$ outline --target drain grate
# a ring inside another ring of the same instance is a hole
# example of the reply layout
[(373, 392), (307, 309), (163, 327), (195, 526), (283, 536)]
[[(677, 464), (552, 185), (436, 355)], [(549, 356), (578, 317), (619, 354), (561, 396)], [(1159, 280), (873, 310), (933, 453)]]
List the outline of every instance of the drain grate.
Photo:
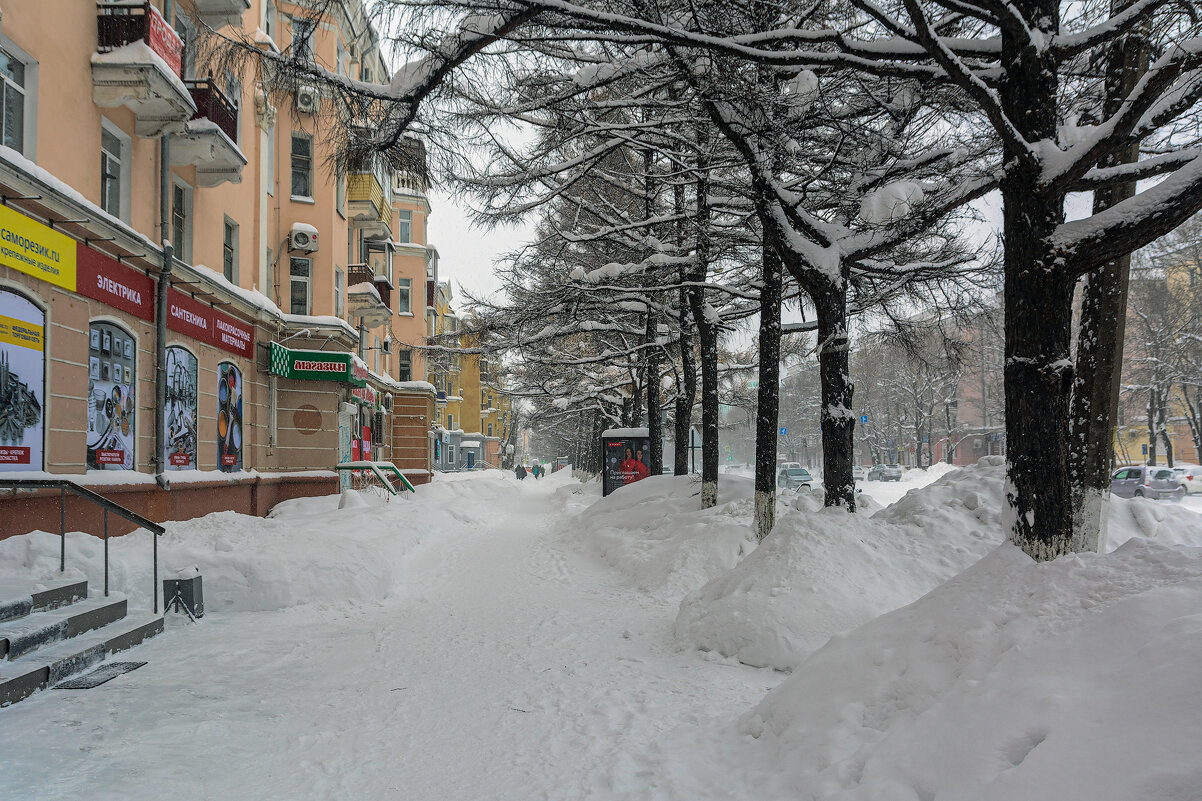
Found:
[(54, 689), (87, 689), (95, 687), (123, 674), (130, 672), (147, 664), (147, 662), (106, 662), (95, 670), (89, 673), (66, 680), (55, 685)]

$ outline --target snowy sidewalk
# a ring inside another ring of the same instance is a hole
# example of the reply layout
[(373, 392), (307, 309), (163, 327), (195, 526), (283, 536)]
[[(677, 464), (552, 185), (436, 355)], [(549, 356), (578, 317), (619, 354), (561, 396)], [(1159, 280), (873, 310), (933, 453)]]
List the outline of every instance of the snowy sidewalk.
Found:
[(211, 615), (198, 627), (177, 626), (139, 652), (151, 665), (101, 689), (76, 693), (48, 692), (0, 713), (0, 793), (6, 799), (99, 798), (158, 799), (178, 794), (227, 799), (401, 799), (427, 801), (661, 797), (645, 755), (663, 733), (680, 725), (710, 727), (743, 714), (783, 677), (778, 674), (708, 661), (695, 652), (676, 653), (669, 645), (676, 606), (632, 589), (615, 571), (558, 544), (556, 481), (525, 481), (471, 505), (471, 482), (458, 482), (463, 504), (449, 511), (445, 531), (429, 532), (404, 563), (403, 591), (383, 603), (310, 605), (277, 611)]

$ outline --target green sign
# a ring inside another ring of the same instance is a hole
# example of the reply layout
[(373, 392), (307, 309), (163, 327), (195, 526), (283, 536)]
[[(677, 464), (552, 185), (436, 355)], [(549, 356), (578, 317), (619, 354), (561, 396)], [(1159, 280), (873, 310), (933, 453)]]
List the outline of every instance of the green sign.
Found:
[(349, 353), (299, 350), (292, 350), (273, 341), (270, 346), (269, 372), (285, 378), (305, 380), (332, 381), (362, 386), (366, 383), (365, 371), (356, 370), (356, 358)]

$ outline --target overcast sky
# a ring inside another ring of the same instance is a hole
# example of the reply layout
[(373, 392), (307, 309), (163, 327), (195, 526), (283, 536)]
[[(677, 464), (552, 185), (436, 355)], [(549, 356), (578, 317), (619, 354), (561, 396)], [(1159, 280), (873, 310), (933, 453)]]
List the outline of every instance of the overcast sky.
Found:
[(431, 211), (428, 224), (429, 240), (439, 251), (439, 280), (451, 282), (454, 294), (453, 303), (457, 310), (464, 310), (465, 300), (460, 291), (461, 287), (477, 294), (498, 292), (500, 284), (494, 273), (494, 261), (499, 255), (517, 249), (533, 236), (528, 228), (499, 228), (489, 231), (474, 226), (470, 223), (468, 211), (459, 205), (452, 196), (441, 190), (430, 192)]

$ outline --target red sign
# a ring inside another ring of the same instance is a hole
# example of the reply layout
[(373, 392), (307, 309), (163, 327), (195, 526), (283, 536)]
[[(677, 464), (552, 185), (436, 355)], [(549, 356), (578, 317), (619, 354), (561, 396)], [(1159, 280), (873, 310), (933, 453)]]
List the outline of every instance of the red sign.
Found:
[(182, 60), (183, 42), (162, 16), (153, 6), (149, 6), (150, 15), (148, 28), (147, 43), (151, 49), (163, 59), (178, 78), (182, 73)]
[(221, 456), (221, 462), (222, 466), (236, 466), (238, 463), (238, 454), (225, 454)]
[(175, 289), (170, 289), (168, 296), (168, 304), (167, 327), (171, 330), (206, 343), (212, 343), (212, 309)]
[(30, 464), (31, 459), (29, 447), (11, 447), (0, 447), (0, 464)]
[(148, 276), (78, 242), (77, 249), (77, 289), (78, 293), (148, 321), (154, 318), (155, 281)]
[(235, 354), (248, 358), (253, 356), (254, 330), (233, 318), (219, 312), (213, 311), (213, 328), (214, 338), (213, 343), (218, 347)]
[(362, 404), (370, 406), (374, 406), (377, 401), (377, 393), (375, 389), (369, 385), (361, 387), (352, 387), (351, 394), (353, 398)]
[(121, 449), (99, 449), (95, 451), (95, 456), (97, 464), (108, 464), (123, 465), (125, 460), (125, 452)]
[(180, 466), (185, 467), (191, 464), (191, 458), (189, 454), (185, 453), (173, 453), (169, 455), (169, 463), (173, 466)]

